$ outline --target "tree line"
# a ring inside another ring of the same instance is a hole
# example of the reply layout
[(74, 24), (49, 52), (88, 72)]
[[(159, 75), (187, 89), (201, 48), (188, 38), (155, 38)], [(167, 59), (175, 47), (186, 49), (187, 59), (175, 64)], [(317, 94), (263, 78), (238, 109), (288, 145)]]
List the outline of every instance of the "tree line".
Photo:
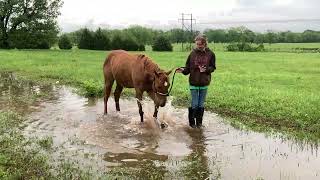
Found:
[(151, 45), (153, 50), (160, 51), (172, 51), (172, 46), (168, 36), (164, 31), (147, 28), (140, 26), (132, 26), (129, 28), (121, 30), (115, 29), (116, 30), (103, 29), (99, 28), (95, 31), (89, 30), (88, 28), (84, 28), (73, 32), (63, 34), (60, 38), (59, 43), (59, 47), (62, 49), (70, 49), (70, 46), (76, 46), (80, 49), (105, 50), (120, 49), (132, 51), (145, 51), (145, 45)]
[[(121, 49), (139, 51), (143, 51), (146, 45), (151, 45), (153, 50), (157, 50), (161, 51), (168, 50), (172, 50), (172, 43), (188, 43), (193, 42), (193, 38), (199, 33), (198, 31), (190, 32), (176, 28), (165, 31), (148, 28), (136, 25), (125, 29), (103, 29), (99, 28), (94, 31), (85, 28), (69, 33), (61, 34), (60, 30), (57, 23), (57, 18), (60, 13), (60, 9), (62, 6), (62, 0), (0, 0), (0, 48), (37, 49), (47, 49), (58, 44), (61, 49), (69, 49), (76, 45), (81, 49), (91, 49), (102, 50)], [(207, 36), (209, 42), (229, 43), (240, 42), (241, 44), (236, 46), (241, 48), (244, 43), (254, 43), (258, 44), (267, 43), (301, 43), (320, 42), (320, 31), (307, 30), (300, 33), (288, 31), (284, 32), (280, 32), (268, 31), (264, 33), (259, 33), (242, 26), (228, 29), (208, 29), (204, 31)]]
[[(65, 36), (69, 37), (71, 43), (78, 46), (81, 49), (101, 49), (107, 50), (114, 49), (137, 50), (144, 50), (144, 45), (152, 45), (153, 49), (157, 51), (157, 47), (153, 47), (158, 45), (160, 50), (169, 50), (173, 48), (167, 43), (188, 43), (193, 41), (193, 37), (200, 32), (193, 32), (193, 34), (187, 31), (183, 31), (182, 29), (172, 29), (167, 31), (157, 30), (140, 26), (133, 26), (122, 30), (111, 30), (99, 28), (96, 32), (91, 31), (86, 28), (73, 32), (65, 34)], [(247, 28), (242, 26), (243, 27), (235, 27), (228, 29), (215, 29), (217, 30), (209, 29), (205, 30), (204, 33), (207, 37), (209, 42), (224, 43), (239, 43), (238, 46), (242, 49), (248, 49), (248, 45), (244, 43), (254, 43), (258, 44), (267, 43), (303, 43), (320, 42), (320, 31), (307, 30), (301, 33), (297, 33), (288, 31), (284, 32), (278, 32), (268, 31), (264, 33), (260, 33), (254, 32)], [(234, 49), (234, 45), (229, 48)]]
[(254, 32), (247, 28), (242, 26), (243, 27), (235, 27), (228, 29), (215, 29), (217, 30), (209, 29), (204, 31), (204, 34), (206, 34), (210, 42), (219, 42), (223, 43), (238, 42), (247, 42), (259, 44), (264, 43), (311, 43), (320, 42), (320, 31), (306, 30), (300, 33), (298, 32), (284, 31), (286, 32), (277, 32), (270, 30), (264, 33)]

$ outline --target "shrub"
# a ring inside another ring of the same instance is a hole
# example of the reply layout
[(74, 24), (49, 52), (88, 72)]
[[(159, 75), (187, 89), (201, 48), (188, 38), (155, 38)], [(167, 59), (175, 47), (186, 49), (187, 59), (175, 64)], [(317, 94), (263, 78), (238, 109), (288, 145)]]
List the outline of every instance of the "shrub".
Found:
[(228, 51), (239, 51), (238, 45), (234, 43), (232, 43), (228, 45), (227, 44), (226, 49)]
[(265, 49), (264, 50), (264, 45), (262, 43), (260, 44), (256, 47), (256, 51), (264, 51)]
[(112, 49), (121, 49), (129, 51), (144, 51), (145, 49), (143, 44), (139, 44), (136, 39), (128, 34), (124, 34), (120, 35), (121, 34), (116, 34), (112, 39), (112, 43), (111, 45)]
[(59, 39), (58, 45), (60, 49), (71, 49), (72, 47), (72, 45), (71, 41), (67, 35), (62, 35)]
[(228, 45), (225, 47), (227, 51), (244, 51), (251, 52), (264, 51), (264, 45), (262, 44), (260, 44), (256, 47), (251, 44), (252, 43), (243, 42), (239, 42), (237, 43), (232, 43)]
[(103, 89), (100, 84), (93, 80), (87, 80), (83, 82), (82, 89), (83, 90), (82, 94), (87, 97), (92, 97), (101, 95), (103, 93), (102, 91)]
[(130, 36), (125, 36), (123, 40), (122, 49), (129, 51), (138, 51), (139, 49), (139, 45), (135, 38), (134, 38)]
[(44, 40), (39, 42), (38, 43), (35, 48), (38, 49), (50, 49), (50, 45), (48, 41)]
[(173, 48), (169, 40), (169, 39), (164, 36), (160, 36), (156, 38), (152, 46), (153, 51), (172, 51), (173, 49)]
[(139, 45), (139, 49), (137, 50), (141, 51), (145, 51), (145, 45), (141, 44)]

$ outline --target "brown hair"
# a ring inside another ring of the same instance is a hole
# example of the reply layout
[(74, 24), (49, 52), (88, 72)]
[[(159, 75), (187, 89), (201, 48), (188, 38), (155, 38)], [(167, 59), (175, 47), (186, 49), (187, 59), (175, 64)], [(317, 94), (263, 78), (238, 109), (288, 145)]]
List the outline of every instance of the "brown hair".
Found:
[(199, 34), (199, 36), (198, 34), (194, 40), (196, 41), (200, 41), (206, 45), (207, 45), (207, 39), (205, 35), (201, 34)]

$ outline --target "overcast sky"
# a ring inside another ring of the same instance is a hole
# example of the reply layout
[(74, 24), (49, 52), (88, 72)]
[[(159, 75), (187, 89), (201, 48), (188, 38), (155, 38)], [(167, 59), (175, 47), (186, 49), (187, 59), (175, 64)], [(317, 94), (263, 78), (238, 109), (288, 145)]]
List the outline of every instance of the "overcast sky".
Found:
[[(94, 29), (99, 26), (105, 28), (124, 28), (133, 25), (140, 25), (160, 29), (169, 29), (175, 27), (181, 27), (181, 21), (177, 21), (181, 17), (181, 13), (192, 13), (197, 22), (194, 28), (201, 31), (207, 28), (225, 28), (244, 25), (255, 31), (264, 31), (268, 30), (283, 31), (288, 30), (300, 32), (307, 29), (320, 30), (320, 0), (156, 0), (83, 0), (64, 0), (64, 4), (61, 10), (61, 15), (58, 21), (62, 31), (67, 32), (73, 31), (82, 27), (86, 27)], [(284, 22), (283, 20), (311, 19), (315, 19), (312, 21), (296, 21)], [(269, 20), (277, 21), (270, 24)], [(187, 16), (184, 18), (191, 18)]]

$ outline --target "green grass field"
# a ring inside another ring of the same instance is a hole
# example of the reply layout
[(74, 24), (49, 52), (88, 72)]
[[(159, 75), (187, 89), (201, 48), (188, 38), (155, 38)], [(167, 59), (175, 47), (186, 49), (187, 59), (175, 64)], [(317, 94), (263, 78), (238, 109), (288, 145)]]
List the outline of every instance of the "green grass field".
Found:
[[(288, 131), (303, 132), (315, 134), (319, 137), (320, 131), (320, 53), (287, 53), (265, 52), (253, 53), (231, 52), (216, 51), (217, 63), (217, 70), (213, 75), (213, 79), (209, 89), (206, 104), (207, 109), (229, 117), (235, 117), (242, 122), (253, 125), (260, 125)], [(0, 71), (11, 71), (16, 72), (19, 76), (36, 81), (52, 80), (66, 84), (70, 84), (80, 88), (88, 95), (101, 96), (103, 91), (103, 84), (102, 65), (108, 52), (100, 51), (78, 50), (65, 51), (63, 50), (0, 50)], [(163, 68), (167, 70), (176, 67), (183, 66), (188, 55), (188, 52), (156, 52), (148, 51), (144, 53), (149, 56)], [(172, 96), (174, 96), (174, 104), (185, 107), (189, 106), (190, 97), (188, 87), (188, 78), (178, 73), (175, 78), (175, 83), (172, 92)], [(126, 89), (125, 93), (129, 94), (134, 91)]]

